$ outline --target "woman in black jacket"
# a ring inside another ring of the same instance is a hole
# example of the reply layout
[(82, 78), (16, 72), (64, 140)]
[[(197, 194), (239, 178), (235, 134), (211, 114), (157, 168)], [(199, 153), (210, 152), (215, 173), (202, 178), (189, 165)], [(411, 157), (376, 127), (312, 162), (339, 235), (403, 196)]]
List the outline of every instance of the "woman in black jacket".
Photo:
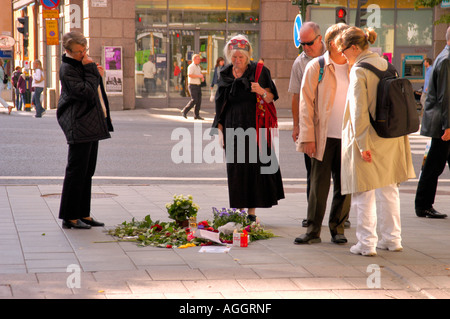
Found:
[(87, 54), (87, 40), (81, 33), (73, 31), (65, 34), (63, 38), (63, 45), (66, 52), (63, 56), (59, 74), (62, 88), (57, 111), (57, 118), (69, 144), (68, 159), (63, 187), (60, 207), (59, 218), (63, 220), (63, 228), (71, 228), (88, 229), (92, 226), (104, 226), (104, 224), (93, 219), (90, 214), (92, 179), (96, 166), (99, 140), (106, 139), (111, 137), (109, 132), (113, 130), (110, 118), (108, 101), (103, 85), (102, 77), (104, 72), (103, 67), (95, 63)]

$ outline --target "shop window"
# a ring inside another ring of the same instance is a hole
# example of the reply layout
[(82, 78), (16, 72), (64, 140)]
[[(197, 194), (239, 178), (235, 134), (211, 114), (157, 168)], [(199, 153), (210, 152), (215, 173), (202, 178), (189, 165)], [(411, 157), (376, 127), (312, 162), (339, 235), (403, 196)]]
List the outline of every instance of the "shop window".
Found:
[(432, 46), (433, 26), (433, 17), (432, 10), (426, 9), (420, 10), (397, 10), (396, 39), (396, 45), (401, 46)]
[(197, 26), (207, 24), (210, 28), (212, 24), (223, 25), (226, 21), (226, 0), (217, 0), (213, 1), (207, 0), (169, 0), (169, 24), (172, 25)]

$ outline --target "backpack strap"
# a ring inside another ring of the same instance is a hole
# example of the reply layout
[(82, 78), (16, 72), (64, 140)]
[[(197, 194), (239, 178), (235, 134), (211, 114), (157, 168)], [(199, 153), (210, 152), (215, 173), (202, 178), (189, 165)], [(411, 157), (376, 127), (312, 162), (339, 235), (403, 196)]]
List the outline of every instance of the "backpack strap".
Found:
[(319, 56), (318, 59), (320, 67), (319, 73), (319, 77), (318, 82), (319, 83), (322, 81), (324, 72), (324, 68), (325, 60), (323, 56)]
[(394, 76), (398, 77), (398, 73), (395, 68), (392, 64), (388, 62), (388, 68), (384, 71), (382, 71), (377, 68), (371, 64), (366, 62), (360, 62), (355, 65), (357, 67), (361, 67), (367, 69), (371, 71), (377, 75), (379, 79), (382, 79), (385, 75), (386, 72), (390, 73), (393, 77)]

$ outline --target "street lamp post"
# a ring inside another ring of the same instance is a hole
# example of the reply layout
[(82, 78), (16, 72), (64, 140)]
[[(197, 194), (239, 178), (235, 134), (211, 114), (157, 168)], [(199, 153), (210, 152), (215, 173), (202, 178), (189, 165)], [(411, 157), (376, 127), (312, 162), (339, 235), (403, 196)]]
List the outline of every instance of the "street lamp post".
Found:
[[(297, 5), (299, 8), (300, 13), (302, 18), (302, 24), (306, 19), (306, 14), (307, 6), (312, 5), (320, 5), (320, 4), (319, 0), (291, 0), (291, 4), (293, 5)], [(299, 55), (302, 51), (302, 47), (300, 44), (299, 49)]]

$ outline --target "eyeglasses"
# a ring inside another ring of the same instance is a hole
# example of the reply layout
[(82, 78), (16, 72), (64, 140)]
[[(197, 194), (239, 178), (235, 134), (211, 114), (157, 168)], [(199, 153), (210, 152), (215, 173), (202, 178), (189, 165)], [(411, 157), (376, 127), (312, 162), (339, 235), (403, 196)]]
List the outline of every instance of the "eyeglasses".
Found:
[(84, 50), (80, 51), (69, 51), (72, 52), (74, 54), (81, 54), (86, 53), (89, 49), (87, 46)]
[(316, 40), (320, 35), (318, 35), (314, 38), (315, 39), (309, 42), (301, 42), (300, 44), (303, 46), (312, 46)]
[(352, 45), (351, 43), (350, 45), (349, 45), (344, 49), (339, 52), (343, 53), (345, 53), (343, 52), (352, 47)]
[(233, 39), (229, 42), (234, 45), (235, 45), (239, 43), (240, 44), (244, 45), (248, 45), (248, 42), (246, 40), (242, 39), (241, 40), (235, 39)]

